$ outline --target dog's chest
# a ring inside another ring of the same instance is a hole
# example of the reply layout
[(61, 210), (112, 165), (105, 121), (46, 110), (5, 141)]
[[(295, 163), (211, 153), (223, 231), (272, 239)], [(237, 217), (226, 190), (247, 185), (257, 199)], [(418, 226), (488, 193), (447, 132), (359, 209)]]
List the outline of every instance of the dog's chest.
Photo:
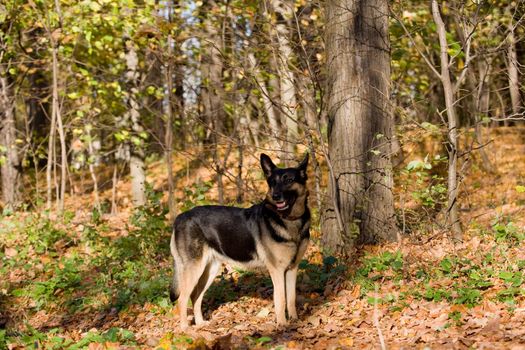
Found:
[(273, 222), (269, 222), (268, 234), (262, 236), (262, 245), (263, 249), (257, 254), (268, 264), (275, 267), (286, 267), (292, 264), (297, 259), (297, 255), (302, 242), (306, 238), (302, 233), (309, 228), (309, 222), (305, 222), (301, 220), (287, 221), (283, 220), (283, 223)]
[(273, 221), (270, 222), (271, 230), (273, 230), (277, 236), (277, 240), (278, 242), (280, 237), (284, 241), (289, 241), (298, 242), (300, 239), (301, 233), (304, 228), (304, 224), (301, 220), (297, 220), (291, 221), (284, 220), (282, 223), (283, 224)]

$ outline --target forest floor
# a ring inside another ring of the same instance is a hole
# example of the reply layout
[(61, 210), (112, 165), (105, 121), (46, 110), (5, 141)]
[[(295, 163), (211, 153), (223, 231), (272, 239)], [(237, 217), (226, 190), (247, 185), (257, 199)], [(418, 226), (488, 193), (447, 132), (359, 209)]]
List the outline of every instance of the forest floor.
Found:
[[(132, 212), (125, 194), (130, 185), (124, 180), (119, 188), (120, 210), (116, 215), (105, 214), (107, 208), (93, 211), (91, 194), (69, 197), (65, 207), (72, 208), (61, 217), (46, 211), (24, 212), (1, 216), (0, 226), (0, 348), (96, 349), (171, 348), (209, 349), (252, 348), (305, 349), (373, 349), (382, 348), (525, 349), (525, 214), (525, 128), (500, 128), (492, 131), (493, 142), (488, 146), (492, 167), (492, 172), (484, 171), (474, 156), (465, 168), (460, 201), (464, 241), (453, 245), (446, 230), (440, 228), (438, 211), (439, 175), (421, 172), (401, 172), (397, 179), (398, 214), (405, 231), (402, 242), (359, 248), (348, 266), (332, 256), (323, 256), (319, 247), (320, 231), (314, 227), (312, 243), (300, 268), (298, 283), (298, 321), (279, 329), (274, 322), (271, 281), (267, 275), (226, 268), (204, 297), (204, 312), (210, 323), (202, 328), (179, 332), (177, 310), (169, 301), (167, 290), (170, 277), (169, 230), (162, 202), (162, 192), (150, 191), (149, 205)], [(177, 194), (183, 210), (206, 201), (214, 193), (207, 182), (191, 183), (198, 177), (205, 178), (206, 169), (193, 169), (184, 175), (185, 160), (178, 159), (180, 182), (185, 184), (185, 191)], [(156, 190), (164, 188), (165, 171), (158, 163), (153, 163), (148, 174)], [(254, 194), (263, 183), (260, 177), (254, 179)], [(407, 154), (407, 164), (416, 155)]]

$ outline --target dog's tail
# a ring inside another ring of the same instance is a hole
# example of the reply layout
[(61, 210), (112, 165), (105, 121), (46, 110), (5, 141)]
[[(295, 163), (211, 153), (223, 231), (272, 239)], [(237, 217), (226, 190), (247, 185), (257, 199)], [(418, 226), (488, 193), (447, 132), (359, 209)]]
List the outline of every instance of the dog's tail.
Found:
[[(177, 275), (176, 271), (175, 271), (172, 279), (170, 283), (169, 290), (169, 294), (171, 302), (175, 302), (178, 299), (179, 295), (179, 290), (178, 286)], [(176, 270), (176, 266), (174, 263), (174, 269)]]
[(169, 290), (169, 294), (171, 302), (175, 302), (178, 299), (180, 291), (179, 292), (178, 279), (177, 266), (175, 258), (176, 254), (175, 231), (174, 229), (171, 238), (170, 247), (172, 255), (174, 259), (173, 268), (173, 276), (171, 280)]

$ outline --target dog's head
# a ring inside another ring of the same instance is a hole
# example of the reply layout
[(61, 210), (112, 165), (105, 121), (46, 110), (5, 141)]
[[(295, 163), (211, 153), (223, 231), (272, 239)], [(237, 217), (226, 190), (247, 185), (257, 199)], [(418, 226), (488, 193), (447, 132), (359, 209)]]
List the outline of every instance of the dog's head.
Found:
[[(290, 216), (301, 215), (304, 210), (305, 199), (307, 195), (306, 183), (307, 177), (306, 173), (308, 162), (308, 153), (304, 159), (297, 167), (287, 168), (278, 168), (266, 154), (261, 154), (260, 161), (269, 187), (269, 191), (266, 197), (267, 203), (273, 207), (282, 217)], [(297, 203), (299, 198), (302, 203)], [(299, 204), (302, 208), (295, 205)]]

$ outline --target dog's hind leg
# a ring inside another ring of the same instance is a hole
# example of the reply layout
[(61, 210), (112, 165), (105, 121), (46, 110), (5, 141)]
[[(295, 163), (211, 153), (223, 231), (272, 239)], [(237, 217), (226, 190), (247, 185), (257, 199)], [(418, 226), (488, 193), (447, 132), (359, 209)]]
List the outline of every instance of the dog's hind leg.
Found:
[(206, 261), (202, 259), (190, 261), (184, 264), (184, 270), (180, 271), (179, 276), (179, 286), (180, 294), (178, 299), (180, 320), (180, 326), (182, 330), (185, 330), (188, 326), (187, 310), (188, 302), (192, 293), (199, 281), (200, 276), (202, 276), (206, 266)]
[(200, 325), (204, 324), (204, 319), (202, 313), (202, 303), (204, 295), (206, 291), (210, 286), (218, 273), (222, 263), (216, 261), (212, 261), (207, 264), (205, 269), (193, 291), (191, 297), (195, 319), (195, 324)]

